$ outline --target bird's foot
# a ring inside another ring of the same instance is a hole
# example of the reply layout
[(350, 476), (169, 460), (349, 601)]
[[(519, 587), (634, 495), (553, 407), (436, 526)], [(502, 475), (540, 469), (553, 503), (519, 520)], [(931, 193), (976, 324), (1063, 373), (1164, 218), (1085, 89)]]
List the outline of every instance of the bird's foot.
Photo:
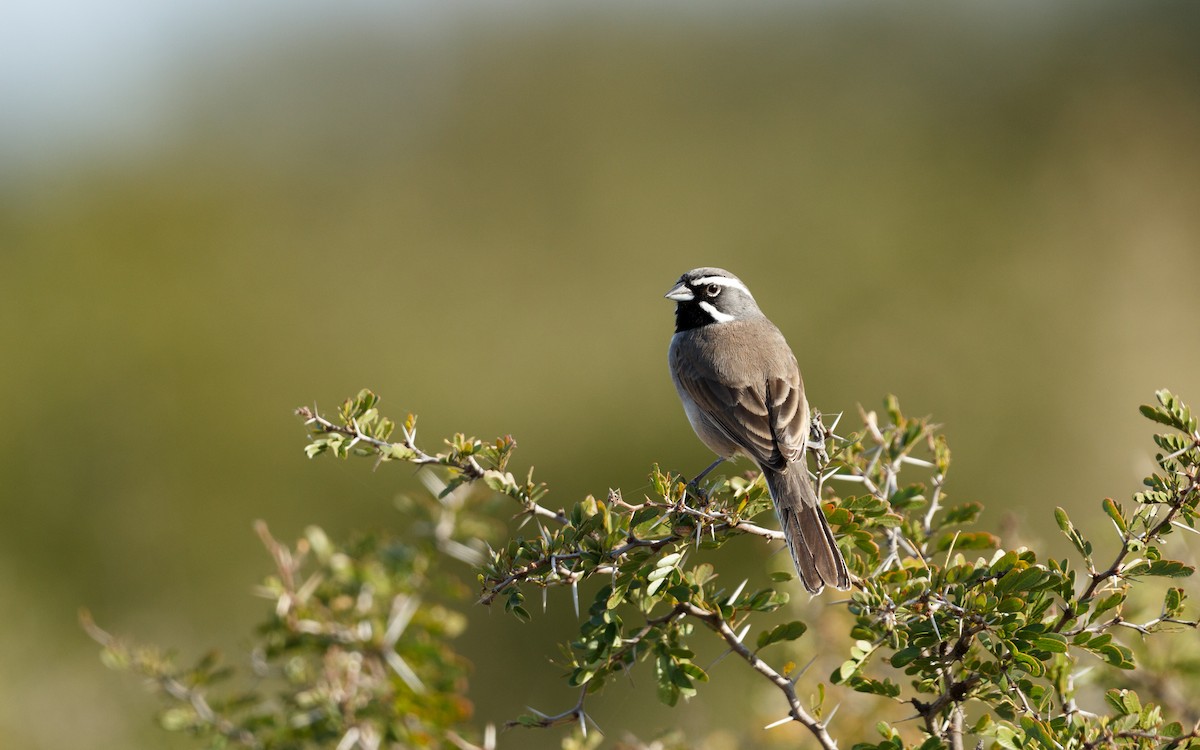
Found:
[(711, 501), (709, 492), (699, 485), (698, 480), (702, 477), (698, 477), (685, 485), (684, 502), (690, 496), (695, 499), (699, 508), (704, 508), (708, 506)]

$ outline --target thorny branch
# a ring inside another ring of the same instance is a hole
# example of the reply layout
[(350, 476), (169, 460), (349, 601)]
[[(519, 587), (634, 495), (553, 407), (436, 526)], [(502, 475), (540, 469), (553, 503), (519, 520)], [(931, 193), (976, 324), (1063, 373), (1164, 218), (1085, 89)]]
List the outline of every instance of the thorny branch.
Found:
[[(428, 454), (416, 444), (416, 430), (405, 425), (400, 425), (403, 437), (402, 441), (387, 441), (368, 435), (355, 422), (348, 426), (336, 424), (323, 417), (314, 409), (299, 407), (295, 413), (305, 420), (305, 424), (313, 427), (315, 432), (339, 434), (352, 438), (351, 447), (358, 443), (365, 443), (375, 449), (379, 463), (393, 456), (402, 456), (404, 460), (420, 467), (429, 466), (441, 466), (459, 474), (468, 482), (474, 482), (484, 478), (487, 472), (473, 456), (455, 457), (447, 454), (439, 455)], [(569, 521), (561, 511), (552, 510), (528, 498), (524, 498), (524, 512), (564, 524)]]
[(789, 707), (788, 716), (808, 729), (826, 750), (836, 750), (837, 744), (827, 730), (827, 723), (816, 718), (806, 711), (797, 696), (794, 682), (781, 674), (746, 647), (719, 612), (712, 612), (691, 604), (680, 605), (686, 614), (703, 622), (723, 639), (732, 651), (745, 661), (749, 666), (773, 684), (782, 692)]
[[(610, 494), (610, 500), (631, 512), (650, 507), (663, 511), (697, 519), (694, 533), (698, 542), (706, 530), (711, 536), (721, 532), (735, 531), (760, 537), (768, 541), (779, 541), (783, 539), (782, 532), (766, 528), (736, 517), (733, 513), (712, 509), (695, 508), (684, 503), (675, 504), (659, 503), (650, 500), (634, 506), (625, 502), (616, 491)], [(528, 580), (541, 573), (553, 573), (556, 577), (556, 583), (573, 585), (586, 575), (612, 573), (615, 569), (613, 564), (606, 564), (587, 570), (569, 568), (561, 563), (577, 560), (582, 557), (582, 553), (568, 553), (543, 557), (516, 568), (507, 576), (501, 579), (488, 579), (488, 588), (478, 600), (480, 604), (489, 605), (511, 586)], [(606, 558), (614, 562), (620, 561), (631, 551), (641, 548), (656, 552), (669, 545), (684, 539), (686, 535), (673, 530), (665, 536), (647, 540), (631, 534), (623, 545), (604, 553)]]
[[(1189, 485), (1176, 494), (1168, 504), (1168, 511), (1164, 517), (1141, 534), (1131, 535), (1127, 532), (1122, 533), (1122, 545), (1109, 567), (1102, 571), (1091, 571), (1089, 584), (1077, 600), (1078, 604), (1083, 605), (1090, 601), (1105, 584), (1115, 578), (1121, 577), (1123, 563), (1134, 548), (1136, 543), (1143, 545), (1169, 531), (1177, 516), (1189, 500), (1200, 488), (1200, 479), (1191, 475)], [(1062, 632), (1065, 626), (1081, 614), (1074, 606), (1067, 606), (1053, 628), (1053, 632)], [(1186, 622), (1179, 622), (1195, 627), (1196, 623)], [(1066, 635), (1073, 635), (1080, 631), (1068, 631)], [(1200, 446), (1200, 439), (1194, 444)]]
[[(151, 663), (151, 659), (139, 659), (147, 663), (141, 665), (145, 674), (151, 678), (156, 686), (172, 698), (190, 706), (198, 718), (225, 739), (249, 748), (263, 748), (262, 744), (255, 735), (212, 709), (202, 692), (187, 685), (178, 679), (163, 665)], [(88, 611), (82, 610), (79, 614), (80, 622), (85, 632), (95, 641), (107, 649), (124, 652), (125, 648), (116, 638), (98, 626)], [(135, 659), (140, 658), (135, 654), (130, 654)]]

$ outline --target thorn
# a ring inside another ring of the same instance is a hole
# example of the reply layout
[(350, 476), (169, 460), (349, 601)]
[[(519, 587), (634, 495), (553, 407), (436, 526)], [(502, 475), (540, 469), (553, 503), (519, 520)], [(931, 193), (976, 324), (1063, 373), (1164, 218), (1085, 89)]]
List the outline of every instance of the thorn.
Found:
[(1172, 460), (1187, 452), (1191, 450), (1196, 446), (1193, 445), (1189, 445), (1177, 451), (1163, 457), (1162, 461)]
[(647, 531), (647, 533), (654, 530), (668, 519), (668, 514), (663, 514), (657, 519)]
[(586, 716), (582, 709), (578, 709), (578, 719), (582, 736), (586, 739), (587, 735), (587, 724), (585, 716)]
[(865, 481), (864, 477), (856, 475), (836, 473), (836, 472), (829, 477), (835, 479), (842, 481), (858, 483), (862, 483)]
[(961, 530), (957, 530), (948, 548), (943, 568), (945, 569), (950, 567), (951, 556), (955, 547), (960, 534), (961, 534)]
[(358, 727), (351, 727), (345, 734), (336, 747), (336, 750), (351, 750), (354, 746), (358, 744), (361, 732)]
[(738, 643), (742, 642), (745, 636), (749, 631), (751, 626), (748, 622), (745, 627), (741, 631), (741, 632), (736, 634), (735, 637)]
[(394, 670), (414, 692), (421, 694), (425, 692), (425, 687), (415, 672), (394, 650), (389, 649), (385, 651), (385, 659)]
[(726, 600), (726, 605), (732, 605), (733, 601), (742, 593), (746, 586), (748, 582), (748, 577), (737, 587), (733, 594), (730, 595)]
[(713, 660), (707, 667), (705, 671), (709, 672), (721, 661), (726, 657), (733, 652), (732, 647), (724, 651)]
[(798, 670), (794, 676), (790, 680), (793, 685), (795, 685), (803, 674), (809, 669), (816, 660), (817, 656), (814, 655), (802, 668)]
[(831, 434), (835, 431), (843, 416), (845, 412), (839, 412), (833, 419), (833, 424), (827, 429)]
[(398, 594), (393, 600), (390, 621), (387, 626), (383, 639), (389, 648), (393, 647), (404, 631), (419, 607), (420, 602), (418, 598)]
[(578, 579), (573, 579), (571, 584), (572, 594), (575, 615), (578, 620), (580, 614), (579, 604), (578, 585), (577, 587)]
[(440, 497), (447, 485), (438, 475), (433, 472), (421, 472), (417, 475), (420, 482), (425, 486), (427, 491), (435, 497)]
[(830, 712), (827, 717), (823, 720), (822, 725), (827, 729), (829, 725), (840, 708), (842, 704), (839, 702)]
[(543, 585), (542, 592), (542, 597), (543, 611), (544, 615), (547, 611), (548, 595), (548, 588)]
[(905, 455), (900, 458), (901, 463), (906, 463), (932, 469), (935, 465), (932, 462), (906, 455)]
[(771, 723), (763, 727), (764, 730), (769, 730), (781, 726), (794, 720), (792, 716), (788, 716)]
[(582, 713), (583, 717), (587, 722), (591, 724), (594, 729), (602, 735), (606, 733), (598, 725), (593, 718), (585, 713)]

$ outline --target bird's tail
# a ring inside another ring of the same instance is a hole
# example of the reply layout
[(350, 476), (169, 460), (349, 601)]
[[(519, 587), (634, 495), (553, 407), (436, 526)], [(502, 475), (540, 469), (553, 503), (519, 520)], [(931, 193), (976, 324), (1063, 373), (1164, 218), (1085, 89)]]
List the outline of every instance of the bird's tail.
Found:
[(792, 465), (783, 473), (764, 467), (764, 474), (790, 552), (803, 584), (809, 592), (818, 593), (827, 585), (843, 590), (850, 589), (850, 579), (846, 564), (822, 511), (818, 499), (802, 463)]

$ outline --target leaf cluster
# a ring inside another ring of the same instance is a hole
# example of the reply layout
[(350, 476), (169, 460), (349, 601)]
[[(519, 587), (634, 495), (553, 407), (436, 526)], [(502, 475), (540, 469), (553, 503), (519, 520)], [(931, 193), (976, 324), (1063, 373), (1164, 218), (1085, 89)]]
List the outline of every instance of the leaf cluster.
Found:
[(334, 545), (319, 528), (311, 527), (292, 548), (276, 541), (260, 521), (257, 529), (276, 566), (257, 591), (272, 602), (270, 614), (259, 629), (252, 655), (250, 680), (236, 680), (237, 672), (215, 653), (207, 654), (190, 666), (180, 667), (174, 655), (111, 636), (84, 615), (85, 629), (104, 646), (102, 658), (109, 667), (143, 674), (172, 701), (159, 716), (163, 728), (190, 734), (215, 747), (287, 748), (353, 746), (439, 748), (446, 733), (471, 717), (471, 706), (466, 697), (467, 664), (450, 646), (466, 624), (463, 615), (426, 598), (430, 556), (395, 540), (366, 539), (344, 546)]

